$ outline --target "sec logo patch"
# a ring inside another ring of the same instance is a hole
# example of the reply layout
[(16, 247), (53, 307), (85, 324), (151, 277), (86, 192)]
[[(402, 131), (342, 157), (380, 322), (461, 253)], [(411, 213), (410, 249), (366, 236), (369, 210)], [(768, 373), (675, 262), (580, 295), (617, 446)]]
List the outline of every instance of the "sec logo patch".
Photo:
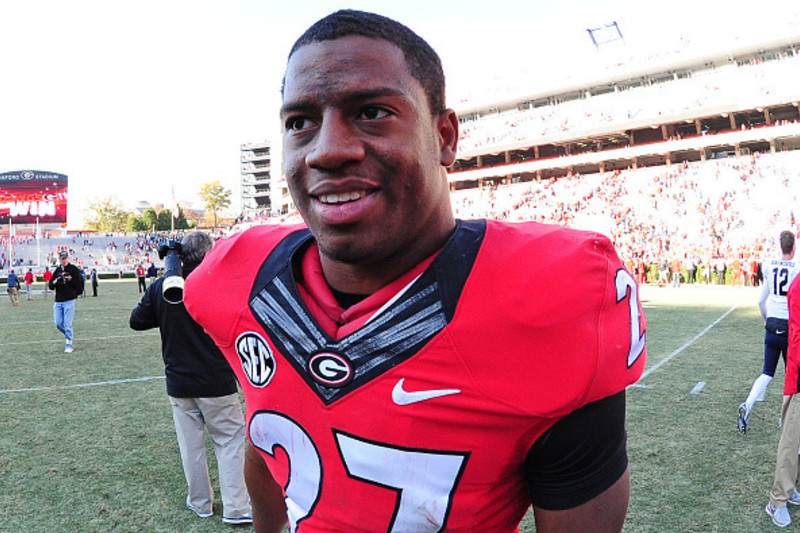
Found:
[(255, 386), (260, 388), (268, 385), (275, 373), (276, 362), (270, 348), (264, 339), (258, 334), (254, 332), (247, 332), (240, 335), (237, 339), (235, 344), (236, 350), (242, 364), (242, 367), (249, 381)]

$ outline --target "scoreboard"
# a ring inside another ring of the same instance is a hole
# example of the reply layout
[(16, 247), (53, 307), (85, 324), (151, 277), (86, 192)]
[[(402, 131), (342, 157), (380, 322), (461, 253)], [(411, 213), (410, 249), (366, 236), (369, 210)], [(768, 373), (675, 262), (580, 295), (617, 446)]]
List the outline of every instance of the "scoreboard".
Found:
[(46, 171), (24, 170), (0, 173), (0, 222), (27, 223), (62, 223), (67, 223), (68, 175)]

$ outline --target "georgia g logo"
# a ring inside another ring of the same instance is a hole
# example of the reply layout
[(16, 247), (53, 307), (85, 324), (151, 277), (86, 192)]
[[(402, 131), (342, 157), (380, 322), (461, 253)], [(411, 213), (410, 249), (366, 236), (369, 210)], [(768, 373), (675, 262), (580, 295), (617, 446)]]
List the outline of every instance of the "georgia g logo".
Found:
[(352, 379), (353, 371), (349, 362), (342, 356), (338, 354), (330, 352), (322, 352), (316, 354), (309, 359), (308, 364), (308, 369), (314, 380), (323, 385), (329, 387), (341, 387), (347, 385)]
[(237, 339), (235, 344), (236, 350), (242, 364), (242, 367), (250, 382), (255, 386), (261, 388), (266, 386), (274, 376), (276, 363), (271, 350), (265, 340), (258, 334), (254, 332), (247, 332), (240, 335)]

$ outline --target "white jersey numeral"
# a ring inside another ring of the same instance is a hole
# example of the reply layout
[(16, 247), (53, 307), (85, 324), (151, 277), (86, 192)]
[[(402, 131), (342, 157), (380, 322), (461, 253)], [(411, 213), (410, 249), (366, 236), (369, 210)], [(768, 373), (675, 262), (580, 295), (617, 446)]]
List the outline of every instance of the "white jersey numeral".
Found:
[[(396, 508), (387, 514), (387, 533), (431, 533), (441, 531), (445, 528), (454, 493), (468, 458), (468, 453), (447, 452), (404, 448), (366, 440), (334, 430), (339, 453), (348, 474), (351, 478), (397, 492)], [(284, 415), (276, 412), (260, 411), (253, 416), (250, 426), (250, 438), (256, 447), (274, 458), (276, 446), (282, 448), (288, 456), (290, 473), (288, 482), (284, 489), (291, 533), (296, 532), (298, 524), (304, 519), (312, 515), (320, 496), (323, 477), (323, 467), (318, 450), (309, 436), (302, 427)]]
[(641, 332), (639, 307), (638, 288), (634, 278), (624, 268), (617, 271), (615, 278), (616, 294), (616, 300), (618, 304), (627, 298), (630, 311), (630, 347), (627, 359), (627, 365), (629, 369), (642, 354), (644, 350), (646, 341), (646, 332)]
[(284, 489), (290, 527), (290, 531), (294, 533), (299, 522), (310, 515), (317, 502), (322, 481), (322, 466), (318, 451), (308, 434), (295, 422), (279, 413), (271, 412), (258, 412), (252, 419), (250, 426), (250, 438), (257, 448), (274, 457), (276, 447), (282, 448), (288, 456), (290, 473), (289, 480)]
[(406, 449), (368, 441), (338, 432), (336, 437), (340, 452), (350, 477), (398, 491), (397, 504), (389, 532), (418, 532), (441, 531), (444, 527), (458, 480), (465, 464), (466, 456), (461, 454)]

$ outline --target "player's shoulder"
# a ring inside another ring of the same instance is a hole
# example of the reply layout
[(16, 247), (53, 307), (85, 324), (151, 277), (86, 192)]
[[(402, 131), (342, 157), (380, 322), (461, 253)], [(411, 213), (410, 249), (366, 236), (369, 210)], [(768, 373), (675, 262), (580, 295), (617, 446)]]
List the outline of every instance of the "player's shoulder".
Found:
[[(481, 383), (489, 394), (521, 409), (549, 416), (566, 413), (586, 403), (615, 393), (637, 380), (645, 361), (643, 341), (646, 322), (641, 312), (635, 280), (624, 268), (608, 238), (602, 234), (543, 224), (487, 222), (486, 234), (456, 315), (457, 335), (473, 374), (482, 376)], [(501, 354), (500, 359), (483, 357), (482, 352), (467, 350), (471, 346), (484, 346), (489, 337), (493, 353)], [(631, 345), (634, 325), (637, 346)]]
[(229, 243), (233, 244), (242, 243), (251, 243), (254, 241), (279, 241), (287, 235), (306, 228), (305, 224), (277, 225), (279, 224), (266, 224), (252, 227), (228, 237), (218, 240), (216, 244), (223, 243)]
[[(248, 294), (258, 270), (275, 247), (290, 234), (304, 229), (305, 225), (264, 225), (254, 227), (235, 235), (217, 240), (212, 249), (203, 260), (186, 279), (185, 292), (185, 301), (190, 314), (195, 315), (201, 312), (199, 307), (210, 287), (223, 286), (231, 297), (227, 301), (235, 300), (234, 295)], [(220, 310), (209, 308), (209, 313), (214, 314)], [(217, 306), (222, 305), (216, 301)]]
[(580, 246), (589, 243), (594, 246), (606, 247), (611, 245), (610, 239), (606, 236), (597, 232), (570, 228), (557, 225), (535, 222), (504, 222), (492, 220), (487, 220), (487, 235), (499, 241), (515, 242), (532, 246), (543, 245), (555, 240), (566, 246), (560, 247), (561, 251), (567, 253), (573, 249), (571, 245)]
[(489, 254), (504, 267), (521, 274), (535, 270), (550, 269), (552, 275), (575, 276), (586, 270), (596, 269), (600, 264), (606, 264), (610, 261), (619, 263), (614, 247), (609, 238), (601, 233), (574, 229), (555, 225), (532, 222), (514, 223), (487, 221), (487, 227), (484, 247)]

